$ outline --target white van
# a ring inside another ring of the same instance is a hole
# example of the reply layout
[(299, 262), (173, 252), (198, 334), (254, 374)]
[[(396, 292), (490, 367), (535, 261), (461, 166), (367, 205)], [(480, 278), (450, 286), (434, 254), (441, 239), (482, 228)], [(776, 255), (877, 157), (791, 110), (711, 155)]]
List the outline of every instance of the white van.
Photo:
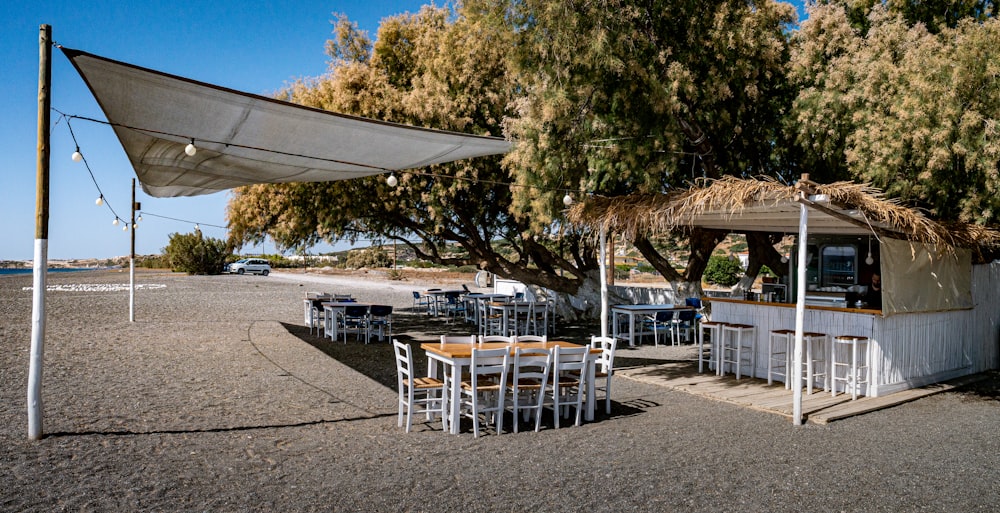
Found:
[(258, 258), (246, 258), (227, 265), (224, 271), (228, 273), (245, 274), (245, 273), (260, 274), (266, 277), (270, 272), (271, 268), (267, 260)]

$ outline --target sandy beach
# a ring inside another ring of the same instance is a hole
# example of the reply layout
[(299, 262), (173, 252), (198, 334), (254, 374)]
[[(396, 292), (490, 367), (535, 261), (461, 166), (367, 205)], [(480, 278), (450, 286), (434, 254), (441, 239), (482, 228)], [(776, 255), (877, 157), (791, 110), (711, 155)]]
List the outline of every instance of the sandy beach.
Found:
[[(327, 342), (303, 327), (302, 298), (307, 291), (350, 292), (363, 301), (395, 306), (395, 336), (416, 345), (445, 333), (468, 333), (468, 327), (408, 313), (412, 290), (455, 283), (386, 280), (381, 276), (327, 276), (280, 271), (268, 276), (193, 276), (151, 271), (139, 272), (135, 323), (128, 322), (128, 293), (110, 285), (128, 283), (127, 271), (51, 274), (45, 352), (43, 441), (28, 441), (25, 401), (31, 318), (31, 276), (0, 276), (0, 511), (516, 511), (652, 511), (1000, 511), (1000, 390), (996, 373), (972, 387), (932, 396), (889, 409), (827, 424), (796, 427), (783, 417), (710, 400), (621, 377), (615, 379), (613, 411), (579, 427), (554, 428), (547, 418), (540, 432), (489, 434), (476, 439), (468, 428), (456, 437), (442, 433), (439, 423), (417, 422), (411, 434), (396, 426), (395, 368), (389, 343)], [(692, 358), (691, 347), (644, 347), (619, 351), (618, 368)], [(564, 326), (558, 336), (579, 341), (597, 329), (592, 326)]]

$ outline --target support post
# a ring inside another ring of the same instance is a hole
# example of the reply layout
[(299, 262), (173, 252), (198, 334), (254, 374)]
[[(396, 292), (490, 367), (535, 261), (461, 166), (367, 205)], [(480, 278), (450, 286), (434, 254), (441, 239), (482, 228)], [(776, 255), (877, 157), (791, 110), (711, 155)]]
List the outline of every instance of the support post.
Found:
[[(806, 280), (808, 225), (808, 208), (804, 202), (800, 202), (800, 215), (797, 258), (798, 265), (797, 272), (797, 289), (795, 319), (795, 338), (793, 356), (792, 377), (791, 384), (793, 392), (793, 425), (802, 425), (802, 363), (804, 324), (805, 301), (807, 289)], [(804, 191), (798, 194), (805, 195)], [(807, 179), (808, 174), (803, 177)]]
[(607, 274), (607, 249), (606, 236), (607, 230), (603, 226), (600, 228), (599, 241), (599, 257), (601, 280), (601, 337), (608, 337), (608, 312), (609, 308)]
[(129, 229), (131, 229), (130, 240), (130, 253), (129, 266), (130, 270), (129, 315), (129, 322), (135, 322), (135, 239), (136, 219), (135, 215), (136, 211), (136, 179), (132, 178), (132, 185), (131, 217)]
[(27, 398), (28, 420), (28, 437), (32, 440), (40, 440), (43, 435), (43, 405), (41, 395), (46, 314), (45, 309), (45, 299), (47, 283), (47, 259), (49, 203), (50, 147), (49, 142), (51, 94), (51, 26), (44, 24), (40, 26), (39, 41), (40, 58), (39, 62), (36, 181), (36, 228), (34, 250), (32, 318), (32, 333), (29, 363)]

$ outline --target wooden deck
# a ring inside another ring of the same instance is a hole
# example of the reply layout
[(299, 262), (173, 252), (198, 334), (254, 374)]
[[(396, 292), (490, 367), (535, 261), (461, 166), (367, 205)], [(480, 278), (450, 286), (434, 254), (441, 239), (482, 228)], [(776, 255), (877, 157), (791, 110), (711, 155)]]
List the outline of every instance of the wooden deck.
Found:
[[(781, 415), (791, 419), (793, 411), (792, 391), (785, 388), (783, 383), (777, 382), (769, 386), (764, 379), (745, 377), (738, 381), (730, 374), (720, 377), (710, 373), (697, 373), (697, 362), (673, 362), (664, 364), (616, 370), (615, 375), (662, 386), (708, 398)], [(982, 375), (972, 375), (920, 388), (908, 390), (881, 397), (860, 397), (852, 402), (850, 394), (838, 394), (835, 398), (820, 388), (810, 395), (803, 390), (802, 401), (803, 421), (824, 425), (832, 421), (891, 407), (948, 390), (982, 379)]]

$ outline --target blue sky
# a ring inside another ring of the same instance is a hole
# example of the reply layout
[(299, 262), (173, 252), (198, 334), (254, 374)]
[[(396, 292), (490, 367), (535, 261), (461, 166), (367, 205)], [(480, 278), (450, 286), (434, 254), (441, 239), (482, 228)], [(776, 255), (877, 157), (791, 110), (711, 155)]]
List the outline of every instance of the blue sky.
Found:
[[(331, 37), (333, 12), (343, 13), (374, 35), (381, 18), (404, 12), (416, 12), (427, 0), (364, 1), (202, 1), (182, 2), (147, 0), (141, 2), (103, 1), (17, 1), (6, 3), (0, 33), (4, 70), (0, 86), (4, 124), (0, 124), (0, 147), (4, 156), (0, 208), (0, 260), (28, 260), (33, 258), (35, 219), (38, 47), (39, 25), (51, 24), (53, 40), (63, 46), (247, 92), (268, 95), (299, 77), (320, 75), (328, 69), (324, 43)], [(65, 123), (58, 123), (51, 132), (49, 259), (103, 258), (129, 254), (129, 234), (111, 223), (115, 216), (108, 208), (94, 205), (99, 194), (84, 165), (69, 159), (75, 148)], [(159, 254), (173, 232), (191, 232), (196, 221), (206, 236), (225, 238), (226, 230), (208, 225), (224, 226), (228, 191), (195, 198), (151, 198), (138, 189), (137, 198), (145, 212), (193, 222), (181, 222), (145, 215), (136, 234), (137, 254)], [(108, 202), (122, 218), (128, 218), (133, 171), (110, 127), (74, 120), (73, 131)], [(64, 113), (101, 119), (105, 118), (81, 79), (61, 52), (53, 50), (52, 106)], [(260, 247), (244, 246), (244, 252), (275, 252), (272, 242)]]
[[(171, 1), (69, 0), (25, 1), (7, 2), (0, 25), (0, 46), (4, 64), (0, 90), (4, 123), (0, 124), (0, 154), (4, 154), (0, 208), (0, 260), (30, 260), (33, 256), (35, 220), (38, 43), (39, 25), (51, 24), (53, 40), (61, 45), (114, 59), (243, 91), (267, 95), (299, 77), (323, 75), (327, 68), (325, 41), (330, 38), (334, 13), (343, 13), (374, 36), (381, 18), (404, 12), (416, 12), (428, 0), (354, 1)], [(64, 121), (52, 127), (51, 141), (49, 259), (103, 258), (129, 254), (129, 234), (111, 223), (116, 216), (105, 206), (94, 205), (99, 194), (84, 165), (70, 161), (75, 147)], [(225, 239), (225, 210), (229, 192), (191, 198), (151, 198), (137, 188), (137, 198), (145, 212), (183, 221), (145, 215), (136, 234), (137, 254), (159, 254), (172, 232), (190, 233), (197, 222), (206, 236)], [(104, 196), (120, 217), (128, 218), (133, 172), (110, 127), (74, 120), (72, 127)], [(102, 112), (73, 68), (61, 52), (53, 50), (51, 106), (67, 114), (104, 119)], [(244, 253), (275, 252), (273, 243), (242, 248)], [(313, 248), (314, 252), (332, 249), (326, 245)], [(53, 112), (53, 124), (60, 117)]]

